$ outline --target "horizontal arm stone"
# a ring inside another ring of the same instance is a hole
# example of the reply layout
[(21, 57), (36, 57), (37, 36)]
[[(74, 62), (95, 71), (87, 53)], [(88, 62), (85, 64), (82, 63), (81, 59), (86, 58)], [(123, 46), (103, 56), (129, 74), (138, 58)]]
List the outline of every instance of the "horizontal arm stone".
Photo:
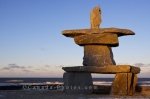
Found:
[(90, 45), (107, 45), (113, 47), (115, 47), (119, 45), (118, 38), (117, 34), (109, 34), (102, 33), (98, 34), (92, 34), (86, 35), (76, 36), (74, 39), (76, 44), (81, 45), (79, 46)]
[(65, 30), (61, 33), (64, 35), (68, 37), (73, 37), (77, 36), (90, 34), (94, 33), (95, 34), (104, 33), (108, 33), (117, 34), (119, 36), (134, 35), (136, 34), (132, 31), (128, 29), (124, 29), (114, 28), (101, 28), (99, 29), (81, 29), (69, 30)]
[(67, 72), (82, 72), (93, 73), (108, 74), (124, 73), (134, 73), (135, 74), (140, 73), (140, 68), (128, 65), (111, 65), (109, 66), (100, 67), (96, 66), (82, 66), (68, 67), (63, 67), (62, 69)]

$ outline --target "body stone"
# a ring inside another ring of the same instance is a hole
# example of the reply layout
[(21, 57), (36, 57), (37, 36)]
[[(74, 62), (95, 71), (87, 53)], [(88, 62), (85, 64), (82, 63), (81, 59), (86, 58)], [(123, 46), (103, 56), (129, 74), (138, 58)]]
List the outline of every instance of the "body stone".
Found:
[(112, 65), (116, 65), (115, 60), (114, 62), (112, 50), (110, 47), (103, 45), (86, 45), (84, 46), (84, 50), (83, 65), (86, 66), (103, 66)]

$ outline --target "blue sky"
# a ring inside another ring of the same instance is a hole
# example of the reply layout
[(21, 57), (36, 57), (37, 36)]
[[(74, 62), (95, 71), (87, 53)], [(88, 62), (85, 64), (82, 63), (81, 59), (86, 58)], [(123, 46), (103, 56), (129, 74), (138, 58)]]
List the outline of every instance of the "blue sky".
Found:
[(82, 65), (83, 49), (74, 43), (73, 39), (64, 37), (60, 32), (67, 29), (75, 29), (90, 28), (90, 12), (93, 7), (99, 5), (102, 11), (102, 22), (101, 27), (112, 27), (125, 28), (130, 29), (137, 34), (133, 36), (119, 37), (119, 47), (113, 48), (114, 56), (115, 61), (119, 64), (129, 64), (133, 65), (138, 63), (140, 66), (142, 63), (142, 73), (138, 76), (143, 77), (147, 77), (150, 73), (150, 38), (150, 5), (149, 7), (150, 1), (148, 0), (62, 0), (64, 1), (56, 0), (0, 0), (0, 68), (1, 70), (0, 77), (62, 77), (63, 72), (61, 69), (62, 66), (71, 66)]

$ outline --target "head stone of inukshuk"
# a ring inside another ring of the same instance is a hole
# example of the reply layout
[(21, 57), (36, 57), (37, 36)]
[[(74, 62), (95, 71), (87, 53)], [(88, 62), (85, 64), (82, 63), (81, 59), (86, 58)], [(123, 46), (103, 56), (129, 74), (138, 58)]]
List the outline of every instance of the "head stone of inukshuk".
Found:
[(90, 18), (91, 26), (92, 29), (99, 29), (101, 22), (101, 10), (99, 6), (97, 6), (93, 8), (90, 14)]

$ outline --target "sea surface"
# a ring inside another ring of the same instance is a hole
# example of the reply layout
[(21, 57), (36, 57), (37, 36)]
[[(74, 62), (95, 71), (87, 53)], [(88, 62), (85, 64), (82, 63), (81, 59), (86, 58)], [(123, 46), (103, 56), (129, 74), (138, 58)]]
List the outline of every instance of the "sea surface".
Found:
[[(0, 86), (4, 84), (7, 84), (5, 85), (12, 83), (20, 84), (21, 83), (25, 83), (23, 84), (28, 83), (28, 84), (31, 83), (63, 83), (63, 78), (0, 78)], [(114, 78), (93, 78), (93, 82), (96, 83), (100, 83), (98, 84), (104, 83), (109, 84), (110, 82), (111, 84)], [(150, 86), (150, 78), (138, 78), (138, 83), (141, 84), (149, 84)]]
[[(0, 78), (0, 90), (64, 90), (63, 82), (63, 78)], [(93, 85), (111, 86), (112, 84), (112, 82), (114, 78), (93, 78)], [(138, 86), (150, 86), (150, 78), (139, 78), (138, 81)]]
[[(57, 96), (57, 99), (71, 99), (69, 98), (76, 99), (138, 99), (136, 98), (145, 99), (150, 99), (148, 95), (148, 97), (144, 96), (136, 96), (130, 97), (130, 96), (125, 98), (124, 96), (118, 98), (118, 95), (117, 97), (113, 97), (108, 95), (100, 95), (98, 94), (92, 95), (86, 96), (88, 95), (65, 95), (61, 93), (63, 91), (63, 87), (57, 86), (54, 85), (62, 85), (63, 83), (63, 78), (0, 78), (0, 99), (30, 99), (28, 98), (37, 99), (42, 99), (40, 98), (47, 99), (56, 99)], [(114, 78), (93, 78), (93, 81), (94, 85), (111, 85)], [(150, 86), (150, 78), (139, 78), (138, 81), (138, 86)], [(59, 92), (57, 91), (50, 91), (53, 90), (59, 90)], [(24, 90), (22, 91), (17, 91), (19, 90)], [(46, 86), (44, 85), (48, 85), (48, 87)], [(25, 86), (28, 85), (30, 86)], [(39, 87), (40, 85), (40, 89)], [(10, 91), (7, 91), (8, 90)]]

